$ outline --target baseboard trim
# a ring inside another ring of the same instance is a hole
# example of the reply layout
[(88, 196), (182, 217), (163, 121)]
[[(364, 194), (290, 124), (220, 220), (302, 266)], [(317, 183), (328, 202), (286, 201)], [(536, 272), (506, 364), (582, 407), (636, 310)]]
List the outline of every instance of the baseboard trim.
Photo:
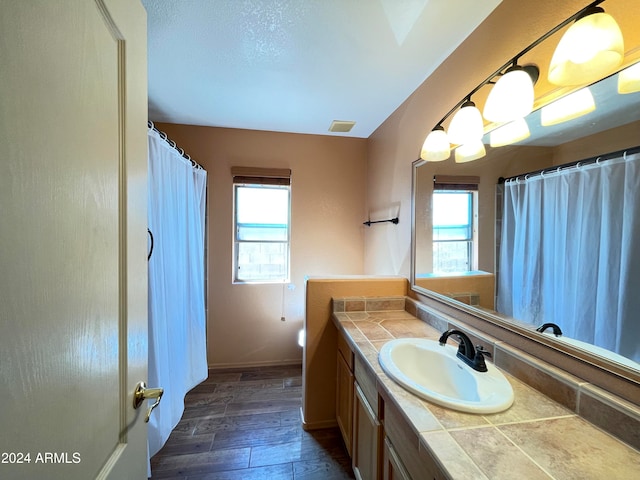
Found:
[(300, 409), (300, 413), (302, 425), (303, 430), (308, 431), (329, 428), (338, 427), (337, 420), (330, 420), (308, 423), (304, 420), (304, 413), (301, 407)]
[(298, 366), (302, 367), (302, 363), (301, 359), (290, 359), (292, 360), (276, 361), (253, 362), (243, 363), (233, 363), (211, 364), (207, 365), (209, 370), (222, 370), (239, 369), (248, 368), (265, 367), (288, 366)]

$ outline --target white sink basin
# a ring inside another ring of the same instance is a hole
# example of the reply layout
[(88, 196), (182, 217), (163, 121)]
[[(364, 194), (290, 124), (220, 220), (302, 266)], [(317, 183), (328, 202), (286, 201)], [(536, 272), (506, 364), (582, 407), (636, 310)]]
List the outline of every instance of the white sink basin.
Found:
[(384, 345), (379, 353), (379, 361), (383, 370), (395, 381), (406, 389), (420, 397), (439, 405), (460, 411), (480, 414), (495, 413), (505, 410), (512, 405), (514, 398), (513, 390), (509, 382), (501, 372), (495, 368), (493, 364), (487, 362), (488, 372), (477, 372), (456, 357), (457, 348), (449, 344), (442, 346), (436, 341), (418, 338), (404, 338), (390, 341)]

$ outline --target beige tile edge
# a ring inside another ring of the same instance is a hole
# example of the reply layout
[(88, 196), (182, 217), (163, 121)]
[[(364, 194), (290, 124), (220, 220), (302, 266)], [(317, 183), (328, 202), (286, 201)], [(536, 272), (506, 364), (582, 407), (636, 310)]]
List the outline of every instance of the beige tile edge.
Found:
[(584, 384), (579, 391), (578, 412), (581, 417), (613, 436), (626, 443), (640, 452), (640, 409), (638, 405), (620, 398), (600, 388), (590, 384)]
[(552, 377), (560, 381), (577, 389), (582, 385), (588, 383), (575, 376), (547, 363), (543, 360), (537, 358), (511, 346), (506, 343), (498, 340), (495, 345), (497, 351), (498, 359), (501, 352), (506, 353), (536, 369), (543, 372)]
[(471, 478), (481, 480), (490, 480), (480, 469), (477, 465), (447, 431), (421, 432), (419, 439), (419, 453), (422, 455), (427, 455), (435, 461), (440, 469), (446, 472), (453, 478)]
[(639, 421), (640, 421), (640, 406), (616, 396), (599, 387), (590, 384), (586, 383), (581, 386), (580, 393), (588, 395), (609, 406)]

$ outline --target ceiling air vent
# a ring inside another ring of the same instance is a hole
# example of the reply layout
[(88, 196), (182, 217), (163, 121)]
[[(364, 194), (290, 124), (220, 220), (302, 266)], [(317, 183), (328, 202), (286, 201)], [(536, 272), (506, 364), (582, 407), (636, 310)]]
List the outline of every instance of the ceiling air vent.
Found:
[(330, 132), (340, 132), (342, 133), (349, 132), (355, 124), (357, 122), (353, 121), (344, 121), (334, 120), (331, 124), (330, 128), (329, 129)]

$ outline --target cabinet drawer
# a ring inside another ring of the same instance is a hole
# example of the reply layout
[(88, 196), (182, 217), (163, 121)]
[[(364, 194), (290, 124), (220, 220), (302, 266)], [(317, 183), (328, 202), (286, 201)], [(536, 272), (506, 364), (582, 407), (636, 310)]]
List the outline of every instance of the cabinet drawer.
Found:
[(412, 480), (408, 473), (406, 471), (393, 446), (386, 436), (384, 440), (383, 461), (383, 480)]
[(342, 333), (338, 331), (338, 340), (337, 344), (338, 346), (338, 350), (342, 356), (348, 366), (349, 370), (353, 372), (354, 364), (354, 355)]
[(443, 480), (447, 478), (441, 471), (431, 456), (426, 452), (420, 450), (419, 443), (419, 438), (392, 401), (385, 401), (384, 431), (396, 450), (398, 456), (406, 470), (413, 479)]
[(356, 380), (360, 386), (366, 398), (376, 415), (380, 416), (376, 379), (375, 373), (368, 368), (360, 358), (361, 357), (356, 356), (354, 362), (354, 375)]

